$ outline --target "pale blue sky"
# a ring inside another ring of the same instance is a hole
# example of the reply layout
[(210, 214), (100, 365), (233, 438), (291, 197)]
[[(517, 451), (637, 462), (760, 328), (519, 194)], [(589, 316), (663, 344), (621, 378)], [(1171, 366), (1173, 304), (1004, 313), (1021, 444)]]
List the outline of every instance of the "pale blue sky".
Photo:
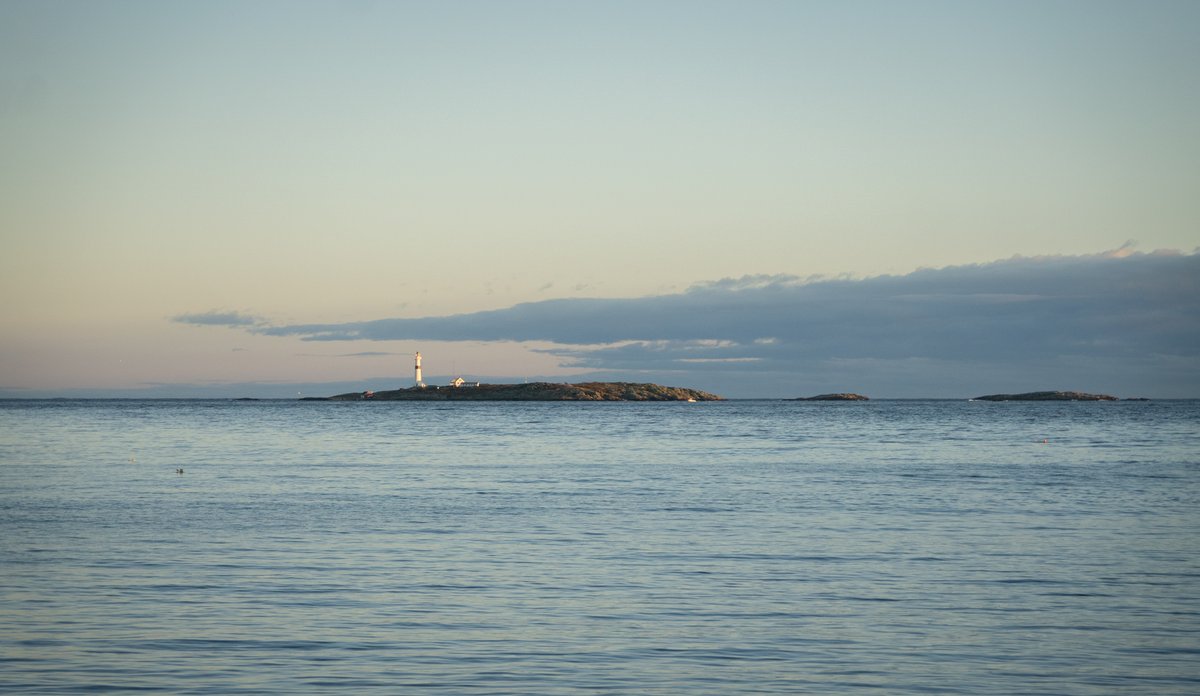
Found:
[[(0, 388), (133, 387), (143, 383), (307, 382), (405, 374), (413, 341), (329, 346), (171, 321), (181, 315), (237, 311), (279, 324), (336, 323), (468, 313), (557, 298), (631, 298), (678, 293), (697, 283), (750, 275), (867, 277), (1023, 256), (1096, 254), (1136, 239), (1136, 249), (1196, 249), (1200, 240), (1200, 6), (1193, 2), (739, 2), (495, 3), (283, 2), (0, 2), (0, 291)], [(432, 360), (478, 375), (564, 374), (563, 360), (523, 343), (423, 343)]]

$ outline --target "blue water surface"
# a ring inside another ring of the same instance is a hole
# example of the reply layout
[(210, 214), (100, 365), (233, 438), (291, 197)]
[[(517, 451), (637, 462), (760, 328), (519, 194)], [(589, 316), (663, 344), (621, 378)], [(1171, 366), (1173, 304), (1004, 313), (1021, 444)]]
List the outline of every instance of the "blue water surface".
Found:
[(1200, 402), (1039, 403), (950, 401), (639, 403), (104, 401), (0, 401), (0, 692), (19, 692), (574, 694), (928, 694), (1200, 694)]

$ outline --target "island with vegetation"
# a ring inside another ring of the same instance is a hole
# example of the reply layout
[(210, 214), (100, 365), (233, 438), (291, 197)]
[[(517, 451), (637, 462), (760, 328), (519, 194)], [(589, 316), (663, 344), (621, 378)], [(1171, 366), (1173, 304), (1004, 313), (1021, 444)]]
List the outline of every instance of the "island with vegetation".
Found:
[(854, 393), (831, 393), (808, 397), (802, 397), (794, 399), (796, 401), (868, 401), (870, 397)]
[(1017, 394), (995, 394), (977, 397), (973, 400), (982, 401), (1118, 401), (1117, 397), (1101, 394), (1094, 394), (1071, 391), (1041, 391)]
[(376, 401), (419, 400), (447, 401), (451, 400), (474, 401), (721, 401), (720, 396), (698, 390), (646, 383), (594, 382), (573, 384), (563, 383), (535, 382), (520, 384), (479, 384), (459, 386), (425, 386), (383, 391), (354, 392), (315, 400), (348, 401), (371, 400)]

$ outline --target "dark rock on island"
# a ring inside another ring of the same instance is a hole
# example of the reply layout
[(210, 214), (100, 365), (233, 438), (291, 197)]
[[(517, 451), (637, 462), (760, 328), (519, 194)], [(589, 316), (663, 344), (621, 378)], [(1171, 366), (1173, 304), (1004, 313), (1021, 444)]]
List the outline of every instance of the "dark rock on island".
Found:
[(1117, 397), (1100, 394), (1093, 394), (1070, 391), (1043, 391), (1018, 394), (996, 394), (977, 397), (973, 400), (992, 401), (1117, 401)]
[(343, 394), (326, 398), (333, 401), (348, 401), (369, 400), (380, 401), (403, 400), (425, 400), (446, 401), (450, 400), (509, 401), (708, 401), (723, 400), (720, 396), (697, 390), (646, 383), (594, 382), (577, 384), (538, 382), (522, 384), (482, 384), (466, 386), (434, 386), (416, 387), (393, 390)]
[(798, 401), (868, 401), (869, 397), (858, 394), (852, 393), (833, 393), (829, 394), (825, 394), (809, 397), (801, 397), (793, 400)]

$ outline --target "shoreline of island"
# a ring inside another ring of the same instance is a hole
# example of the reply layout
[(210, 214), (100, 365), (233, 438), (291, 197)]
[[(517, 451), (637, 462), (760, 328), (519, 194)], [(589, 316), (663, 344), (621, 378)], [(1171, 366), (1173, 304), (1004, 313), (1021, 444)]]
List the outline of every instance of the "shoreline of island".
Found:
[[(452, 385), (424, 385), (391, 390), (352, 392), (330, 396), (302, 397), (302, 401), (618, 401), (672, 401), (681, 402), (726, 401), (725, 397), (692, 388), (665, 386), (653, 383), (609, 382), (566, 383), (538, 382), (511, 384), (464, 383), (459, 379)], [(1100, 402), (1117, 401), (1150, 401), (1143, 397), (1120, 398), (1112, 395), (1072, 391), (1039, 391), (1037, 392), (991, 394), (963, 399), (967, 401), (1001, 402), (1016, 401)], [(841, 392), (794, 398), (778, 398), (783, 401), (810, 402), (868, 402), (871, 398), (857, 393)]]
[(325, 397), (306, 397), (310, 401), (674, 401), (681, 402), (722, 401), (723, 397), (696, 389), (664, 386), (651, 383), (607, 382), (567, 383), (534, 382), (519, 384), (455, 384), (442, 386), (428, 385), (391, 390), (354, 392)]
[[(1117, 397), (1105, 394), (1096, 394), (1073, 391), (1039, 391), (1013, 394), (993, 394), (975, 397), (971, 401), (990, 401), (994, 402), (1011, 401), (1117, 401), (1122, 400)], [(1129, 400), (1144, 400), (1142, 399), (1125, 399)]]

